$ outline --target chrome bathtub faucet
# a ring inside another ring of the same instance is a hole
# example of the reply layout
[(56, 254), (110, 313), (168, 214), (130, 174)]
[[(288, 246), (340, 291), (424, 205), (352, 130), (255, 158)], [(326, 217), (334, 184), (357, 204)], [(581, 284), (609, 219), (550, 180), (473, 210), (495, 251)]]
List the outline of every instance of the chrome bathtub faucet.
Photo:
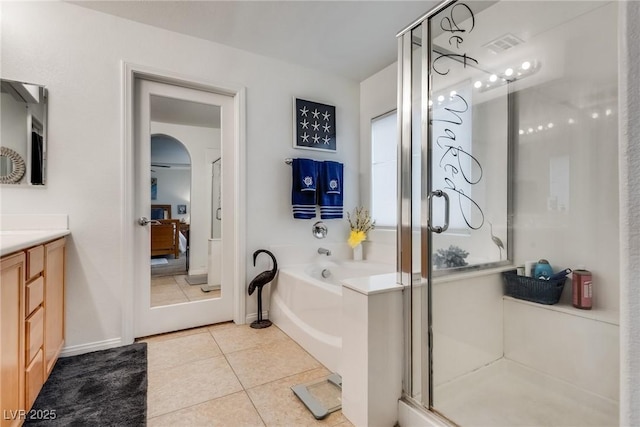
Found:
[(332, 255), (331, 254), (331, 251), (322, 247), (318, 249), (318, 253), (321, 254), (328, 256)]

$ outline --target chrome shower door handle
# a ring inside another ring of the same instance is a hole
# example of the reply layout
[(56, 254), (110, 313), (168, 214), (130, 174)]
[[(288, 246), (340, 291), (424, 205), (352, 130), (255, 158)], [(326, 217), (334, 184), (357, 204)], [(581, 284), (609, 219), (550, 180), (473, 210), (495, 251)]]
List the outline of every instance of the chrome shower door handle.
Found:
[[(433, 232), (439, 234), (447, 230), (449, 226), (449, 197), (447, 193), (441, 190), (435, 190), (429, 194), (428, 199), (428, 229)], [(444, 197), (445, 205), (445, 213), (444, 224), (441, 226), (433, 226), (433, 197)]]

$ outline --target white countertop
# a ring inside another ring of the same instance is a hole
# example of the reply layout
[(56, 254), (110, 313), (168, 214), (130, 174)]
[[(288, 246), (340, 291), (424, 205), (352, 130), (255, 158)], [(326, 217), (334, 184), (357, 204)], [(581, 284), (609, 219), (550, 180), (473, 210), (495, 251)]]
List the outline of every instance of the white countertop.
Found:
[(0, 231), (0, 256), (6, 255), (31, 247), (71, 234), (68, 229), (57, 229), (55, 230), (4, 230)]

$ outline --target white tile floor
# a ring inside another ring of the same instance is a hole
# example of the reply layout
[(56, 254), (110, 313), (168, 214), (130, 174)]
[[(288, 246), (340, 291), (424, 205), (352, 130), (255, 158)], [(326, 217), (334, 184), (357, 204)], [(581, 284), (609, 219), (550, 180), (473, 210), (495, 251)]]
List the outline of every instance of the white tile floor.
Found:
[(329, 371), (275, 326), (264, 329), (253, 329), (246, 325), (239, 326), (232, 323), (226, 323), (140, 339), (148, 344), (148, 381), (147, 416), (149, 426), (311, 426), (317, 425), (346, 427), (352, 425), (338, 410), (323, 420), (317, 421), (291, 391), (291, 386), (328, 376)]

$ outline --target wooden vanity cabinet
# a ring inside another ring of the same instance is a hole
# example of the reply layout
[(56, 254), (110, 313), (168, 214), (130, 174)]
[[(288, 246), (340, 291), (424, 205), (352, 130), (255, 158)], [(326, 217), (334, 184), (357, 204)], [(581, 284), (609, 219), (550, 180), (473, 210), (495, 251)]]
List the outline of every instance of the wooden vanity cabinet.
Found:
[(26, 257), (24, 252), (4, 257), (0, 261), (0, 364), (1, 368), (0, 373), (0, 427), (19, 426), (22, 421), (18, 414), (25, 409), (24, 362), (24, 326), (24, 295), (26, 271)]
[(2, 368), (0, 379), (0, 427), (11, 426), (18, 426), (23, 422), (25, 412), (30, 410), (44, 383), (50, 374), (64, 344), (64, 292), (65, 270), (65, 237), (1, 258), (0, 276), (0, 336), (1, 342), (0, 361)]
[(46, 289), (44, 295), (45, 320), (44, 339), (44, 358), (46, 363), (45, 380), (49, 376), (64, 344), (64, 300), (65, 264), (65, 239), (63, 238), (45, 245), (45, 281)]

